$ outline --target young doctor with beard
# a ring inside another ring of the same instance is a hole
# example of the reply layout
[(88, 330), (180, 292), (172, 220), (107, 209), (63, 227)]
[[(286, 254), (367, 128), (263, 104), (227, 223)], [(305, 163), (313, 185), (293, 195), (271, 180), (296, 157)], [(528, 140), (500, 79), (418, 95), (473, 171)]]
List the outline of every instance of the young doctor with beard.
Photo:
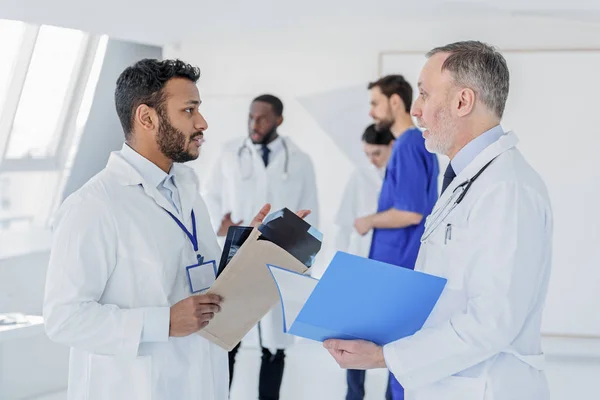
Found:
[[(51, 340), (71, 347), (68, 386), (68, 400), (199, 400), (225, 400), (228, 396), (227, 352), (196, 334), (209, 324), (215, 313), (219, 312), (221, 299), (215, 295), (199, 294), (215, 280), (215, 261), (221, 254), (204, 202), (199, 194), (198, 180), (191, 169), (180, 164), (198, 158), (207, 124), (199, 110), (201, 102), (196, 82), (199, 78), (199, 70), (178, 60), (157, 60), (145, 59), (126, 69), (118, 79), (115, 94), (116, 107), (125, 135), (125, 142), (121, 150), (111, 154), (106, 168), (66, 199), (60, 208), (53, 228), (54, 236), (47, 276), (44, 304), (45, 329)], [(266, 204), (250, 224), (258, 225), (270, 209)]]

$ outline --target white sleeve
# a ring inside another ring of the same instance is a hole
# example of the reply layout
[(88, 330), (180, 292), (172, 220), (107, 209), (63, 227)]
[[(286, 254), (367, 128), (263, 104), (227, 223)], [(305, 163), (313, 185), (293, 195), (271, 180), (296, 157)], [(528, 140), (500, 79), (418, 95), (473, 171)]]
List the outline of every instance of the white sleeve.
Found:
[(548, 205), (539, 194), (530, 188), (504, 182), (491, 187), (476, 203), (469, 216), (467, 244), (477, 247), (469, 262), (465, 289), (468, 299), (466, 311), (455, 315), (445, 323), (421, 330), (414, 335), (384, 346), (384, 354), (388, 367), (402, 385), (409, 389), (438, 381), (467, 369), (506, 349), (520, 332), (531, 309), (545, 294), (540, 290), (549, 271), (547, 257), (551, 228), (551, 212)]
[(168, 341), (170, 311), (169, 307), (155, 307), (124, 309), (112, 304), (101, 304), (100, 299), (115, 267), (117, 254), (116, 250), (117, 240), (115, 225), (108, 207), (96, 199), (82, 199), (68, 200), (61, 209), (53, 235), (53, 241), (47, 274), (43, 310), (46, 332), (50, 339), (69, 346), (101, 354), (136, 356), (144, 331), (144, 339), (151, 341)]

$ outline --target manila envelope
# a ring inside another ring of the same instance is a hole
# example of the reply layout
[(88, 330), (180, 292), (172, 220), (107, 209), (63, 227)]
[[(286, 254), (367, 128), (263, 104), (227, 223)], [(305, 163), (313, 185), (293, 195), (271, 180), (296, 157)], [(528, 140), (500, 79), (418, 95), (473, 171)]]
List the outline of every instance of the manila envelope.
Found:
[(257, 323), (280, 301), (279, 292), (267, 264), (275, 265), (299, 273), (304, 273), (309, 269), (285, 250), (273, 243), (265, 240), (258, 240), (261, 234), (258, 228), (254, 228), (250, 235), (207, 292), (222, 296), (221, 311), (215, 315), (206, 328), (200, 330), (198, 334), (228, 351), (232, 350)]

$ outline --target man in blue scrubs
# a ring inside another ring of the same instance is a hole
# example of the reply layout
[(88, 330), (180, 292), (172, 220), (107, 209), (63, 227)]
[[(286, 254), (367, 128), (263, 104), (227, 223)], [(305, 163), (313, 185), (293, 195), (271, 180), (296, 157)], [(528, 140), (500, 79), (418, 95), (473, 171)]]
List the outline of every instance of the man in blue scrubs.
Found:
[[(424, 139), (420, 130), (414, 126), (410, 113), (413, 92), (409, 83), (400, 75), (389, 75), (369, 84), (371, 99), (371, 108), (370, 115), (373, 119), (377, 129), (389, 129), (396, 138), (380, 194), (377, 213), (356, 220), (355, 227), (359, 234), (365, 234), (373, 228), (373, 235), (369, 258), (407, 268), (414, 269), (426, 218), (431, 212), (438, 196), (437, 184), (439, 168), (436, 156), (426, 150)], [(391, 376), (391, 384), (393, 400), (404, 399), (402, 386)]]

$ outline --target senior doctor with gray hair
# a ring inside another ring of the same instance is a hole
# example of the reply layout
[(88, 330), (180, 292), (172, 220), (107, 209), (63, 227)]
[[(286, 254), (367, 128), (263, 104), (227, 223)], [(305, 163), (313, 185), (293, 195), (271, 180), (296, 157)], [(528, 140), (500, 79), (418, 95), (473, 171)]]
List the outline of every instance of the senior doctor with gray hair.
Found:
[(328, 340), (324, 345), (343, 368), (362, 369), (389, 368), (405, 390), (406, 400), (545, 400), (550, 396), (544, 371), (540, 328), (551, 268), (552, 211), (545, 183), (517, 149), (517, 135), (504, 131), (500, 125), (509, 91), (509, 71), (504, 57), (492, 47), (480, 42), (468, 41), (455, 43), (431, 50), (418, 82), (419, 94), (411, 112), (422, 128), (428, 150), (449, 156), (450, 163), (444, 175), (442, 194), (427, 221), (415, 270), (447, 278), (446, 287), (423, 328), (412, 335), (381, 347), (366, 341)]

